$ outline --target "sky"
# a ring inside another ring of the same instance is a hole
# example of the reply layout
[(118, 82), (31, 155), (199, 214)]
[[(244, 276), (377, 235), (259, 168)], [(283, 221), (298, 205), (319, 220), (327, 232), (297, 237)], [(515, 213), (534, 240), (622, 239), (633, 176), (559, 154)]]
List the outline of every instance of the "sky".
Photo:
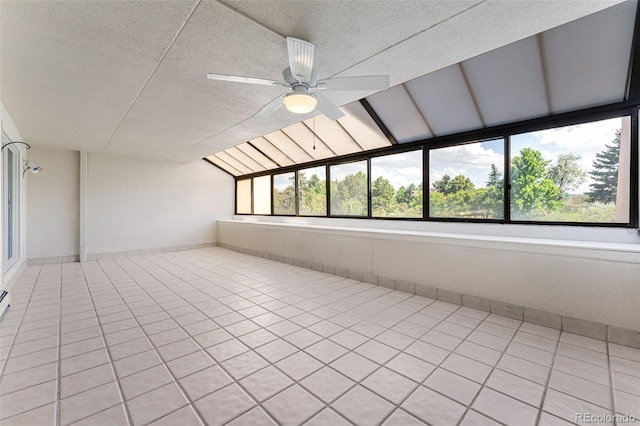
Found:
[(463, 175), (469, 178), (473, 182), (476, 187), (485, 187), (491, 167), (491, 164), (495, 164), (501, 172), (503, 171), (504, 159), (504, 143), (502, 138), (489, 141), (430, 150), (430, 182), (432, 187), (433, 182), (442, 178), (445, 174), (453, 178), (458, 175)]
[[(622, 118), (615, 118), (577, 125), (562, 127), (512, 136), (512, 155), (516, 155), (523, 148), (527, 146), (541, 151), (544, 159), (555, 161), (559, 154), (573, 153), (581, 156), (579, 163), (583, 170), (587, 172), (591, 171), (593, 162), (596, 158), (596, 154), (605, 150), (606, 145), (610, 145), (615, 137), (615, 131), (622, 127)], [(570, 192), (578, 194), (583, 193), (589, 190), (589, 184), (594, 182), (587, 173), (587, 179), (581, 186)]]

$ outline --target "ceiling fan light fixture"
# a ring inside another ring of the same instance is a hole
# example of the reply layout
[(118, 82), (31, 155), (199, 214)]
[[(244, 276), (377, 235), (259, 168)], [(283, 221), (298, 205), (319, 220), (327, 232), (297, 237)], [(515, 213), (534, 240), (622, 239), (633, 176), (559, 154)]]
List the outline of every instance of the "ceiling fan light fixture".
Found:
[(313, 96), (309, 94), (301, 93), (290, 93), (284, 97), (283, 102), (287, 110), (293, 113), (300, 114), (304, 114), (309, 113), (314, 110), (317, 104), (317, 99)]

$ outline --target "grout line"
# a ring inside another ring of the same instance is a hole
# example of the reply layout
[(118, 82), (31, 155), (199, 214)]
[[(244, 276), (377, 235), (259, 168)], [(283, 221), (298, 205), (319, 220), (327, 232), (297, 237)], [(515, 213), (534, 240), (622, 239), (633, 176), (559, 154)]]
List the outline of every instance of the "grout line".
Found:
[[(78, 267), (82, 274), (83, 280), (97, 320), (104, 346), (104, 348), (98, 349), (96, 351), (104, 349), (107, 354), (112, 372), (121, 402), (123, 406), (126, 419), (129, 425), (133, 424), (130, 412), (126, 404), (122, 388), (120, 382), (119, 382), (112, 355), (102, 327), (102, 323), (97, 312), (95, 303), (83, 264), (78, 264)], [(92, 413), (89, 417), (98, 413)]]
[(62, 336), (63, 288), (64, 278), (62, 266), (59, 266), (59, 279), (58, 312), (58, 319), (57, 360), (57, 383), (55, 408), (56, 416), (55, 425), (59, 426), (61, 423), (60, 419), (61, 415), (61, 383), (62, 379), (61, 368), (61, 358)]
[(542, 415), (544, 405), (552, 374), (553, 373), (556, 360), (558, 353), (558, 351), (562, 336), (562, 330), (558, 336), (558, 339), (556, 343), (555, 349), (552, 360), (542, 393), (540, 405), (536, 418), (536, 424), (538, 424)]
[[(29, 293), (29, 297), (25, 307), (24, 311), (21, 316), (16, 327), (15, 332), (11, 340), (10, 347), (5, 360), (0, 369), (0, 378), (4, 375), (8, 362), (9, 362), (12, 350), (19, 333), (21, 327), (24, 321), (24, 319), (28, 311), (30, 303), (38, 281), (42, 267), (40, 267), (38, 272), (35, 277), (33, 285)], [(18, 283), (16, 280), (15, 288)]]
[[(491, 369), (491, 370), (482, 383), (480, 388), (469, 404), (467, 406), (465, 411), (460, 419), (457, 424), (460, 425), (462, 421), (467, 414), (471, 408), (473, 404), (477, 399), (480, 394), (485, 387), (489, 379), (506, 353), (506, 352), (514, 340), (516, 336), (522, 327), (525, 321), (520, 321), (520, 324), (513, 334), (504, 350), (501, 353), (499, 358)], [(487, 413), (481, 412), (481, 414), (493, 420), (498, 421), (498, 420), (493, 418), (489, 415)], [(525, 402), (511, 396), (508, 396), (513, 399), (522, 403), (526, 403)], [(559, 335), (558, 338), (559, 341)]]
[[(111, 346), (124, 344), (144, 337), (162, 361), (163, 365), (198, 416), (202, 417), (167, 365), (158, 348), (177, 343), (189, 339), (232, 379), (231, 383), (215, 392), (236, 384), (253, 400), (253, 396), (239, 384), (240, 380), (271, 366), (291, 379), (292, 383), (256, 406), (268, 412), (263, 404), (294, 386), (298, 385), (304, 388), (301, 382), (321, 369), (327, 367), (337, 371), (331, 364), (348, 355), (372, 340), (387, 345), (375, 338), (390, 330), (410, 338), (414, 342), (420, 341), (440, 347), (439, 345), (421, 339), (445, 321), (458, 325), (450, 320), (457, 314), (480, 321), (474, 327), (460, 326), (471, 332), (452, 349), (442, 348), (449, 353), (424, 380), (398, 404), (391, 402), (394, 408), (386, 417), (387, 419), (398, 410), (406, 412), (400, 405), (421, 387), (436, 370), (465, 342), (472, 333), (485, 323), (495, 324), (491, 313), (486, 313), (483, 319), (461, 313), (462, 305), (438, 318), (429, 317), (439, 321), (432, 326), (425, 327), (410, 320), (415, 314), (422, 314), (426, 307), (437, 308), (437, 299), (425, 304), (414, 300), (425, 301), (429, 298), (413, 299), (420, 296), (406, 293), (406, 297), (394, 297), (402, 292), (289, 264), (282, 263), (274, 259), (264, 259), (216, 248), (207, 248), (177, 253), (160, 253), (131, 257), (107, 259), (79, 266), (84, 278), (83, 283), (88, 293), (101, 335), (70, 343), (75, 344), (101, 336), (107, 351), (126, 414), (129, 415), (126, 404), (115, 369), (98, 310), (98, 303), (101, 310), (125, 308), (121, 311), (104, 315), (108, 316), (126, 312), (132, 318), (118, 319), (107, 324), (132, 320), (136, 322), (144, 335), (117, 343)], [(347, 348), (345, 353), (329, 363), (321, 362), (322, 367), (296, 380), (277, 365), (281, 360), (269, 362), (263, 367), (236, 380), (221, 364), (250, 352), (262, 357), (256, 350), (270, 342), (253, 347), (248, 345), (249, 350), (218, 363), (195, 338), (204, 333), (195, 328), (192, 333), (187, 331), (190, 325), (206, 321), (212, 321), (228, 313), (211, 315), (204, 312), (217, 308), (209, 306), (210, 301), (215, 301), (219, 307), (225, 307), (232, 313), (241, 315), (243, 319), (218, 328), (224, 330), (242, 322), (257, 324), (258, 329), (247, 332), (232, 332), (229, 341), (236, 340), (243, 343), (242, 337), (259, 330), (271, 331), (266, 328), (287, 321), (296, 324), (299, 330), (281, 335), (276, 333), (276, 339), (289, 343), (286, 337), (301, 330), (313, 331), (311, 327), (325, 322), (339, 327), (340, 332), (327, 335), (320, 334), (321, 340), (301, 349), (295, 345), (296, 351), (282, 359), (286, 359), (300, 352), (316, 358), (305, 350), (317, 343), (328, 340), (334, 343), (332, 337), (345, 330), (360, 333), (353, 328), (360, 324), (374, 324), (384, 330), (370, 338), (368, 332), (363, 343), (351, 349)], [(520, 321), (518, 326), (512, 335), (494, 366), (481, 361), (469, 358), (492, 368), (473, 399), (467, 406), (460, 420), (464, 419), (494, 371), (519, 333), (527, 333), (522, 328), (525, 322)], [(331, 405), (357, 386), (361, 386), (364, 381), (402, 353), (408, 356), (415, 356), (405, 352), (409, 345), (381, 365), (374, 361), (375, 368), (358, 382), (348, 377), (354, 384), (327, 404), (322, 401), (323, 406), (313, 417), (327, 408), (343, 418)], [(69, 279), (73, 280), (73, 276), (67, 278), (62, 265), (62, 280), (58, 292), (60, 311), (58, 315), (58, 394), (60, 390), (61, 343), (64, 316), (62, 298), (65, 292), (62, 286)], [(549, 382), (556, 361), (562, 333), (556, 339), (551, 366), (540, 364), (549, 370), (537, 414), (539, 422)], [(158, 346), (151, 340), (151, 336), (174, 330), (181, 330), (186, 334), (181, 339)], [(405, 322), (428, 330), (417, 338), (406, 335), (407, 330), (397, 331), (393, 328)], [(309, 302), (316, 303), (317, 307), (302, 308), (300, 313), (283, 317), (275, 312), (281, 309), (300, 306)], [(173, 328), (150, 333), (144, 328), (170, 319)], [(27, 308), (35, 295), (41, 302), (42, 293), (34, 291), (44, 266), (39, 265), (38, 276), (29, 293)], [(254, 319), (265, 314), (275, 315), (282, 319), (272, 324), (254, 322)], [(298, 324), (295, 319), (308, 314), (315, 315), (320, 321), (306, 325)], [(238, 312), (260, 306), (266, 313), (248, 317)], [(164, 312), (167, 316), (142, 325), (139, 318)], [(613, 403), (612, 373), (609, 346), (606, 351), (611, 395)], [(11, 350), (27, 312), (26, 307), (16, 327)], [(200, 313), (204, 318), (189, 322), (179, 319)], [(385, 314), (393, 324), (383, 321), (379, 324), (371, 319)], [(73, 302), (83, 300), (77, 297), (72, 299), (70, 316), (90, 311), (74, 312)], [(590, 365), (603, 368), (596, 364), (568, 355), (568, 357)], [(110, 332), (109, 335), (132, 330), (136, 326)], [(234, 417), (231, 421), (244, 415), (256, 407), (253, 406)], [(256, 303), (252, 299), (265, 297), (271, 300)], [(532, 405), (496, 389), (501, 394), (514, 398), (519, 402)], [(152, 392), (169, 384), (164, 384), (135, 397)], [(182, 406), (160, 417), (165, 417), (186, 407)], [(261, 305), (278, 302), (275, 307), (266, 308)], [(38, 305), (34, 309), (46, 309), (50, 304)], [(132, 374), (127, 377), (159, 366), (155, 365)], [(402, 306), (406, 303), (416, 303), (417, 311), (410, 305)], [(87, 328), (68, 331), (64, 334), (79, 332)], [(72, 290), (81, 284), (70, 283)], [(41, 337), (26, 342), (33, 342), (49, 337)], [(439, 332), (461, 339), (446, 331)], [(246, 302), (252, 304), (248, 308), (240, 302)], [(84, 320), (79, 319), (64, 324), (71, 324)], [(217, 260), (213, 256), (226, 253)], [(326, 311), (315, 314), (313, 312), (321, 309)], [(491, 349), (487, 344), (475, 343)], [(497, 338), (503, 338), (492, 333), (487, 333)], [(60, 405), (60, 394), (55, 404)], [(97, 303), (94, 297), (102, 296)], [(196, 352), (175, 358), (180, 359)], [(211, 392), (196, 401), (215, 393)], [(74, 270), (74, 266), (69, 265), (67, 269)], [(46, 286), (52, 283), (44, 279)], [(87, 276), (93, 271), (96, 276)], [(550, 338), (530, 333), (541, 338)], [(139, 355), (138, 353), (120, 359)], [(148, 311), (157, 307), (158, 311)], [(402, 312), (392, 312), (402, 308)], [(520, 343), (530, 347), (530, 343)], [(590, 350), (579, 346), (575, 346), (584, 350)], [(179, 311), (188, 308), (189, 312)], [(439, 391), (428, 388), (441, 395)], [(384, 396), (373, 393), (386, 400)], [(468, 358), (465, 354), (456, 354)], [(353, 323), (347, 320), (353, 318)]]
[(607, 349), (606, 353), (608, 370), (608, 374), (610, 393), (611, 411), (613, 415), (614, 419), (614, 426), (617, 426), (618, 420), (616, 416), (615, 397), (615, 393), (613, 385), (613, 380), (612, 376), (613, 374), (611, 364), (611, 360), (609, 350), (609, 345), (610, 344), (606, 343), (606, 349)]
[[(175, 383), (179, 389), (185, 399), (192, 408), (199, 418), (203, 424), (207, 424), (206, 420), (199, 410), (195, 405), (194, 401), (190, 398), (180, 382), (173, 372), (166, 366), (169, 373), (173, 378)], [(223, 368), (221, 364), (216, 361), (206, 350), (201, 344), (194, 339), (194, 343), (198, 346), (203, 353), (213, 361), (213, 365), (218, 365), (229, 377), (233, 379), (233, 376), (232, 376)], [(139, 325), (145, 335), (152, 346), (154, 350), (165, 366), (168, 363), (164, 361), (164, 358), (157, 349), (156, 345), (151, 340), (142, 327), (137, 319), (134, 314), (134, 318)], [(133, 277), (119, 264), (117, 260), (109, 259), (109, 261), (119, 268), (126, 274), (150, 297), (155, 301), (148, 293), (145, 289), (141, 287), (134, 277)], [(226, 386), (222, 388), (215, 391), (216, 392), (234, 384), (234, 383), (243, 389), (247, 393), (240, 385), (239, 383), (233, 380), (233, 382)], [(98, 261), (98, 265), (104, 274), (108, 277), (108, 275), (104, 269), (104, 267)], [(176, 322), (178, 327), (188, 335), (189, 335), (182, 327), (182, 325)], [(161, 305), (159, 305), (163, 311), (167, 314), (171, 316)], [(130, 262), (135, 264), (135, 262), (129, 259)], [(120, 294), (116, 287), (114, 286), (119, 295)], [(177, 297), (181, 298), (177, 293), (176, 294)], [(126, 305), (126, 302), (123, 298), (123, 301)], [(211, 366), (205, 367), (210, 368)], [(132, 310), (129, 308), (130, 312)], [(183, 407), (178, 408), (182, 409)], [(250, 397), (252, 396), (248, 394)]]

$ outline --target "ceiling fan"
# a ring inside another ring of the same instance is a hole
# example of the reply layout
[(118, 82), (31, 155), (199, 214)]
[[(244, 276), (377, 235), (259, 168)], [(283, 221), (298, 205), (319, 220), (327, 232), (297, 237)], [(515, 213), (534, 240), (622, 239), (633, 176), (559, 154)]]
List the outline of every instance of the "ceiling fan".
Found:
[(328, 99), (317, 91), (324, 90), (362, 90), (369, 91), (386, 90), (389, 86), (389, 75), (348, 77), (320, 79), (317, 70), (313, 68), (314, 58), (314, 44), (300, 39), (287, 37), (287, 45), (289, 61), (289, 66), (282, 71), (283, 81), (211, 73), (207, 74), (207, 79), (272, 86), (283, 86), (291, 91), (279, 96), (270, 102), (256, 113), (252, 117), (265, 117), (271, 114), (283, 106), (292, 113), (303, 114), (309, 113), (315, 109), (332, 120), (336, 120), (345, 114)]

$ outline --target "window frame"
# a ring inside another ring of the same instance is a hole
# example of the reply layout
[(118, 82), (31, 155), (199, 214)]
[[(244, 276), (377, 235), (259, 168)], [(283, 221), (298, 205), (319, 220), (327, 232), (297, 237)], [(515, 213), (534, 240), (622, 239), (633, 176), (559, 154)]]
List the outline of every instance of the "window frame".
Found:
[[(0, 168), (2, 169), (2, 217), (3, 235), (2, 242), (3, 246), (2, 255), (2, 269), (4, 273), (8, 270), (17, 262), (21, 255), (21, 224), (22, 174), (22, 156), (20, 151), (15, 145), (8, 145), (2, 153), (2, 164)], [(3, 131), (1, 139), (3, 147), (11, 141), (9, 139)], [(9, 192), (11, 195), (11, 211), (9, 211)], [(9, 213), (11, 213), (11, 223), (9, 223)], [(11, 173), (11, 179), (8, 179), (8, 173)], [(11, 160), (11, 167), (8, 166)]]
[[(292, 171), (296, 173), (296, 217), (346, 218), (351, 219), (415, 221), (437, 222), (496, 223), (520, 225), (571, 226), (621, 228), (638, 228), (639, 212), (638, 192), (639, 146), (639, 120), (640, 106), (637, 102), (626, 101), (617, 103), (558, 114), (485, 128), (389, 146), (368, 151), (349, 154), (333, 158), (313, 161), (235, 177), (235, 181), (260, 176), (286, 173)], [(511, 178), (511, 135), (573, 125), (577, 125), (606, 119), (622, 117), (629, 115), (631, 120), (629, 203), (629, 221), (625, 223), (597, 222), (569, 222), (512, 220), (510, 212)], [(503, 137), (504, 143), (504, 163), (503, 170), (505, 185), (503, 209), (504, 219), (454, 218), (431, 218), (429, 208), (429, 188), (431, 184), (429, 177), (429, 154), (432, 149), (443, 148), (479, 142)], [(423, 153), (423, 218), (381, 217), (372, 217), (371, 172), (371, 158), (422, 149)], [(330, 166), (359, 162), (364, 160), (367, 162), (368, 202), (368, 214), (364, 216), (332, 215), (330, 201)], [(326, 172), (326, 182), (327, 210), (326, 215), (318, 216), (299, 215), (298, 195), (298, 171), (312, 168), (324, 165)]]

